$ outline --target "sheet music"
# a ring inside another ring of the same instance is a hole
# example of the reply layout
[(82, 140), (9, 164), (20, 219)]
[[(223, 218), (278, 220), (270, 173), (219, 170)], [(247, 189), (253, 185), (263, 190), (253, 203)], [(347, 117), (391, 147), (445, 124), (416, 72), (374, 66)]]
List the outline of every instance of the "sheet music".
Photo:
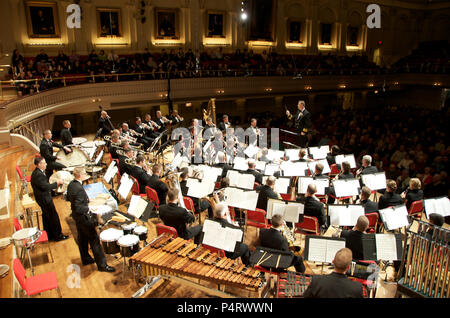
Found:
[(244, 171), (248, 170), (248, 163), (246, 159), (242, 157), (236, 157), (234, 158), (234, 162), (233, 169), (236, 170)]
[(325, 159), (330, 151), (329, 150), (329, 146), (327, 145), (323, 145), (325, 146), (317, 147), (309, 147), (308, 149), (310, 156), (311, 154), (314, 159)]
[(101, 160), (103, 157), (104, 152), (102, 149), (101, 151), (98, 155), (95, 160), (95, 165), (98, 165)]
[(238, 171), (232, 170), (228, 170), (227, 172), (227, 176), (230, 180), (230, 186), (235, 187), (237, 187), (251, 190), (254, 188), (255, 176), (249, 173), (239, 173)]
[(360, 184), (358, 180), (356, 179), (347, 179), (343, 180), (334, 180), (333, 183), (334, 188), (336, 195), (336, 197), (340, 197), (353, 196), (359, 195)]
[(269, 149), (268, 150), (267, 158), (272, 161), (277, 160), (284, 157), (284, 151)]
[(428, 219), (429, 219), (429, 215), (433, 213), (439, 214), (445, 217), (450, 215), (450, 201), (447, 197), (444, 197), (440, 198), (433, 198), (424, 200), (424, 205), (426, 214)]
[(376, 249), (377, 259), (380, 260), (391, 261), (398, 260), (396, 239), (394, 234), (376, 234), (375, 237), (376, 245)]
[(104, 178), (105, 182), (108, 183), (111, 181), (111, 180), (116, 174), (118, 170), (118, 167), (116, 166), (116, 162), (114, 159), (110, 164), (103, 178)]
[(285, 149), (285, 154), (288, 158), (289, 156), (289, 161), (299, 160), (299, 153), (300, 149)]
[(264, 175), (269, 176), (273, 176), (275, 172), (277, 172), (279, 170), (280, 166), (279, 164), (266, 164), (265, 171), (264, 170)]
[(384, 223), (385, 223), (388, 230), (394, 230), (409, 225), (408, 217), (408, 213), (406, 208), (407, 207), (403, 205), (392, 208), (388, 208), (379, 210), (379, 212)]
[(326, 250), (325, 261), (327, 263), (331, 263), (333, 260), (336, 254), (340, 249), (345, 248), (345, 241), (331, 240), (327, 240)]
[(335, 240), (320, 238), (322, 239), (316, 238), (309, 238), (308, 256), (307, 260), (310, 261), (331, 263), (334, 258), (336, 254), (340, 249), (345, 248), (345, 240)]
[(323, 166), (324, 167), (322, 171), (323, 174), (327, 174), (331, 172), (331, 170), (327, 160), (325, 159), (320, 159), (320, 160), (308, 162), (307, 165), (307, 166), (311, 172), (311, 174), (314, 173), (316, 164), (320, 162)]
[(256, 161), (255, 164), (255, 169), (256, 169), (262, 172), (265, 171), (266, 163), (267, 162), (261, 161)]
[(122, 196), (122, 198), (126, 199), (132, 187), (133, 183), (132, 179), (130, 178), (129, 177), (127, 173), (124, 173), (121, 178), (120, 183), (120, 185), (118, 189), (118, 193)]
[(224, 190), (224, 194), (226, 199), (225, 201), (228, 205), (233, 207), (238, 208), (254, 211), (255, 210), (259, 194), (255, 191), (247, 191), (240, 189), (229, 187)]
[(364, 214), (364, 208), (360, 205), (328, 205), (328, 214), (330, 217), (330, 224), (337, 226), (354, 226), (357, 222), (358, 217)]
[(345, 155), (337, 155), (335, 158), (335, 160), (336, 164), (341, 165), (342, 165), (342, 163), (346, 161), (349, 162), (350, 166), (351, 169), (356, 168), (356, 163), (355, 159), (354, 154), (349, 154)]
[(282, 215), (285, 221), (294, 223), (298, 222), (299, 214), (304, 214), (304, 205), (300, 203), (292, 202), (287, 203), (281, 200), (269, 199), (268, 204), (266, 216), (267, 219), (271, 219), (276, 214)]
[(220, 223), (210, 220), (205, 220), (202, 230), (204, 233), (202, 244), (208, 245), (217, 248), (222, 249), (229, 252), (234, 252), (236, 243), (241, 241), (243, 236), (243, 232), (241, 229), (237, 229), (229, 227), (222, 227)]
[(372, 190), (376, 190), (385, 189), (386, 187), (386, 180), (385, 171), (380, 173), (361, 175), (363, 184)]
[(281, 163), (280, 167), (283, 172), (283, 176), (289, 177), (294, 176), (304, 176), (306, 175), (306, 171), (304, 171), (308, 169), (308, 164), (305, 162), (297, 162), (285, 161)]
[(187, 196), (197, 198), (202, 198), (207, 196), (210, 194), (214, 191), (215, 182), (214, 181), (212, 182), (208, 180), (202, 180), (202, 182), (198, 182), (191, 185), (191, 187), (188, 187), (188, 191)]
[(246, 155), (250, 158), (253, 158), (260, 150), (260, 148), (254, 145), (250, 145), (245, 149), (244, 154)]
[(203, 172), (203, 178), (202, 180), (216, 181), (218, 176), (221, 176), (223, 171), (223, 168), (216, 167), (212, 167), (207, 165), (200, 165), (199, 164), (198, 169)]
[(129, 207), (128, 208), (127, 213), (137, 218), (140, 218), (145, 211), (145, 210), (147, 206), (148, 202), (143, 199), (138, 195), (132, 195)]
[[(287, 194), (289, 191), (290, 182), (290, 178), (277, 178), (275, 182), (274, 191), (281, 194)], [(266, 183), (268, 176), (263, 176), (263, 184), (267, 184)]]
[(182, 158), (181, 153), (177, 153), (177, 154), (172, 161), (171, 164), (173, 167), (177, 167), (178, 168), (182, 161)]
[(324, 178), (325, 179), (315, 179), (311, 177), (299, 177), (298, 180), (298, 193), (301, 194), (305, 194), (307, 191), (308, 186), (312, 183), (316, 185), (317, 190), (316, 194), (319, 195), (325, 195), (325, 188), (329, 187), (329, 180)]

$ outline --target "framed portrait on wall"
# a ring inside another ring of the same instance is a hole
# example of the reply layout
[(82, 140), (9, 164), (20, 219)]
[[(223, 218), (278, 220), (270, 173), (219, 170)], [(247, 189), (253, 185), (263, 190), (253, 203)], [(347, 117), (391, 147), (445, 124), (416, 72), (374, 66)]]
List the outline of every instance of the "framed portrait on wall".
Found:
[(25, 6), (27, 22), (28, 36), (31, 38), (60, 38), (60, 33), (58, 15), (58, 8), (56, 2), (32, 1), (26, 1)]
[(206, 33), (206, 37), (225, 37), (225, 12), (221, 11), (208, 11), (207, 14), (207, 20), (206, 27), (207, 25)]
[(250, 16), (248, 28), (249, 36), (249, 41), (274, 41), (275, 39), (274, 20), (276, 16), (276, 8), (274, 0), (252, 0), (250, 8)]
[(156, 39), (179, 39), (179, 14), (177, 9), (169, 9), (155, 8), (156, 32)]
[(98, 37), (123, 37), (122, 30), (121, 12), (120, 8), (97, 8), (97, 31)]
[(287, 22), (287, 38), (289, 43), (302, 43), (302, 22), (298, 20), (288, 19)]

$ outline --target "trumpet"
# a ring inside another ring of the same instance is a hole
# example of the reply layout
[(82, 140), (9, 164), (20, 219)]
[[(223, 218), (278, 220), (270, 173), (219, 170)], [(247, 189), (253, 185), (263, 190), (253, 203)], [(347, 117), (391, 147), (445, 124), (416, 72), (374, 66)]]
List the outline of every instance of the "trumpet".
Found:
[[(111, 146), (115, 148), (117, 148), (118, 153), (120, 154), (119, 151), (123, 154), (125, 149), (121, 147), (119, 143), (117, 143), (111, 142)], [(146, 152), (138, 148), (134, 147), (130, 145), (129, 146), (132, 151), (139, 153), (138, 154), (144, 155), (148, 154)]]
[(126, 164), (131, 165), (136, 165), (136, 163), (135, 159), (131, 158), (126, 158), (125, 161)]
[(139, 133), (131, 129), (130, 128), (130, 133), (135, 136), (142, 137), (143, 137), (143, 133)]

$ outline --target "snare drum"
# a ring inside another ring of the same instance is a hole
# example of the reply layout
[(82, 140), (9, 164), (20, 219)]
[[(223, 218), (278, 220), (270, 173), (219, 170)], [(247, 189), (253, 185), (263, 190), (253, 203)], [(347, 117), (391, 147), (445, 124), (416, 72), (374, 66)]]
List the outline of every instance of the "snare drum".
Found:
[(134, 222), (129, 224), (124, 224), (121, 226), (123, 230), (125, 235), (132, 234), (134, 229), (135, 227), (136, 229), (137, 224), (138, 223)]
[(124, 235), (122, 230), (118, 230), (113, 228), (110, 228), (105, 230), (100, 233), (100, 238), (103, 249), (106, 255), (107, 254), (115, 254), (120, 252), (120, 249), (117, 243), (120, 238)]
[(139, 237), (135, 235), (131, 234), (123, 236), (118, 240), (117, 244), (118, 244), (120, 248), (120, 252), (121, 256), (126, 257), (130, 257), (137, 253), (139, 249)]
[(87, 139), (82, 137), (74, 137), (76, 138), (72, 138), (72, 142), (74, 145), (78, 145), (83, 143), (87, 141)]
[(104, 215), (112, 212), (113, 208), (111, 206), (107, 205), (89, 205), (90, 211), (97, 216), (97, 220), (98, 224), (102, 224), (104, 223), (102, 217)]
[(139, 240), (144, 241), (146, 241), (147, 237), (148, 230), (147, 227), (143, 226), (136, 226), (138, 227), (134, 228), (133, 233), (139, 237)]
[(64, 184), (59, 187), (55, 190), (58, 193), (62, 193), (66, 191), (69, 184), (74, 179), (73, 175), (70, 172), (62, 170), (56, 172), (51, 175), (49, 179), (49, 183), (55, 183), (59, 179), (63, 180)]
[(34, 228), (24, 228), (20, 230), (15, 232), (12, 236), (12, 240), (15, 246), (20, 247), (27, 247), (37, 241), (40, 236), (42, 232), (37, 229), (38, 228), (32, 227)]

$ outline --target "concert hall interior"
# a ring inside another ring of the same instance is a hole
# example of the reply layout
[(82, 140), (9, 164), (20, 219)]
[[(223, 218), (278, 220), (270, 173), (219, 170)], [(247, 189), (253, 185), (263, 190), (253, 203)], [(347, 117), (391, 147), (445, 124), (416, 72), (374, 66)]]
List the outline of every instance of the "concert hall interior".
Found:
[(51, 0), (1, 0), (0, 5), (0, 243), (0, 298), (292, 298), (450, 298), (449, 108), (450, 100), (450, 1), (438, 0)]

